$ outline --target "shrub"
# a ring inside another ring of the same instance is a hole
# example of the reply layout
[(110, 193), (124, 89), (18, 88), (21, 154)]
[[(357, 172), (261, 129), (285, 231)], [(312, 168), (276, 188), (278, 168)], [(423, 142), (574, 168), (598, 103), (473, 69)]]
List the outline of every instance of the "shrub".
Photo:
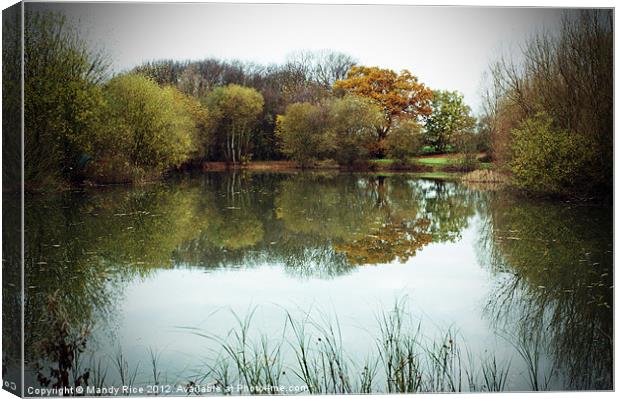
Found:
[(493, 159), (491, 155), (487, 153), (485, 153), (485, 154), (479, 157), (478, 156), (478, 161), (482, 163), (489, 163), (493, 161)]
[(325, 104), (329, 107), (329, 136), (327, 140), (333, 145), (332, 158), (342, 165), (352, 166), (356, 163), (366, 161), (369, 156), (369, 146), (376, 141), (377, 128), (383, 121), (383, 113), (380, 107), (368, 99), (347, 94), (344, 98), (332, 99)]
[(466, 152), (460, 154), (454, 164), (455, 168), (460, 171), (467, 172), (471, 171), (477, 168), (479, 162), (478, 161), (475, 153), (470, 152)]
[(376, 140), (377, 125), (381, 123), (383, 115), (379, 107), (372, 101), (364, 98), (350, 95), (340, 98), (333, 98), (316, 105), (305, 103), (296, 103), (288, 106), (284, 115), (278, 115), (276, 132), (283, 152), (304, 167), (310, 165), (319, 159), (328, 157), (333, 159), (340, 165), (352, 166), (367, 161), (370, 152), (369, 148)]
[(327, 108), (307, 103), (296, 103), (288, 106), (284, 115), (278, 115), (276, 125), (276, 136), (280, 141), (280, 145), (283, 153), (298, 163), (303, 168), (310, 166), (313, 162), (324, 154), (326, 149)]
[(420, 124), (416, 121), (412, 119), (405, 119), (396, 123), (386, 141), (387, 153), (389, 157), (397, 160), (401, 163), (406, 163), (408, 159), (421, 153), (423, 142), (422, 130)]
[(544, 113), (539, 113), (534, 117), (525, 120), (518, 129), (512, 129), (513, 143), (512, 161), (509, 166), (514, 176), (514, 182), (518, 187), (531, 191), (558, 194), (565, 194), (581, 190), (584, 186), (588, 186), (593, 179), (590, 175), (595, 157), (591, 144), (586, 136), (554, 127), (552, 118)]

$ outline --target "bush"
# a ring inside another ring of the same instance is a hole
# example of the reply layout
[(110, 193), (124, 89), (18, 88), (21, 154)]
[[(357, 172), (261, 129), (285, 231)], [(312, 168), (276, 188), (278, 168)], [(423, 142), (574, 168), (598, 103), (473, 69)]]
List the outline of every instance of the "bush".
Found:
[(406, 163), (408, 159), (421, 153), (423, 142), (422, 130), (420, 124), (416, 121), (412, 119), (405, 119), (396, 123), (386, 141), (387, 153), (389, 157), (397, 160), (401, 163)]
[(478, 156), (478, 161), (482, 163), (489, 163), (493, 161), (493, 159), (491, 155), (487, 153), (485, 153), (485, 154), (479, 157)]
[(517, 186), (530, 191), (557, 194), (566, 194), (579, 191), (591, 184), (593, 176), (590, 175), (595, 158), (595, 154), (589, 141), (586, 136), (555, 128), (551, 117), (544, 113), (539, 113), (535, 117), (525, 120), (519, 128), (512, 130), (513, 140), (513, 150), (510, 168), (514, 176), (514, 181)]
[(333, 159), (340, 165), (351, 167), (364, 163), (370, 154), (369, 147), (376, 142), (376, 127), (382, 120), (383, 115), (379, 107), (368, 99), (351, 95), (340, 98), (333, 98), (316, 105), (304, 103), (289, 104), (284, 115), (279, 115), (277, 119), (276, 135), (280, 140), (282, 152), (299, 163), (303, 167), (309, 166), (319, 159), (328, 157)]
[(89, 163), (85, 169), (85, 173), (89, 182), (93, 182), (99, 184), (107, 184), (130, 183), (137, 181), (142, 181), (146, 179), (141, 169), (132, 164), (126, 157), (118, 155), (112, 154), (104, 159), (99, 159)]
[(467, 172), (477, 169), (479, 163), (476, 157), (476, 154), (471, 152), (466, 152), (459, 155), (454, 165), (456, 169), (460, 171)]
[(280, 145), (282, 152), (293, 160), (299, 163), (302, 168), (312, 165), (317, 158), (321, 157), (325, 152), (326, 148), (327, 108), (307, 103), (296, 103), (288, 106), (284, 115), (278, 115), (276, 125), (276, 136), (280, 141)]
[(369, 157), (369, 148), (376, 140), (377, 127), (383, 122), (383, 113), (380, 107), (370, 100), (358, 96), (348, 95), (342, 98), (332, 99), (325, 104), (329, 107), (329, 135), (328, 139), (333, 148), (332, 157), (341, 165), (352, 166), (357, 163), (366, 161)]

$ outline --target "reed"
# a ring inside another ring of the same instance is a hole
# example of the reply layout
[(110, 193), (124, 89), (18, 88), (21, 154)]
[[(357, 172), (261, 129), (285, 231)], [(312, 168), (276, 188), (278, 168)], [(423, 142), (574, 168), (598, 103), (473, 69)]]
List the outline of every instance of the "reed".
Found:
[[(221, 394), (271, 394), (292, 393), (281, 391), (279, 387), (299, 384), (309, 394), (460, 392), (465, 391), (501, 392), (507, 390), (512, 360), (501, 362), (492, 352), (476, 361), (456, 330), (449, 328), (437, 338), (421, 336), (421, 324), (410, 316), (404, 300), (397, 300), (390, 309), (380, 312), (377, 318), (378, 327), (374, 345), (364, 359), (357, 355), (354, 360), (346, 350), (340, 322), (337, 317), (323, 317), (316, 319), (307, 312), (298, 318), (286, 311), (282, 337), (269, 337), (251, 327), (256, 308), (251, 310), (243, 318), (233, 313), (236, 324), (224, 337), (218, 337), (194, 330), (195, 333), (216, 343), (215, 357), (206, 361), (199, 378), (191, 380), (190, 384), (207, 383), (218, 387)], [(540, 344), (524, 338), (506, 337), (526, 364), (528, 378), (532, 390), (547, 389), (554, 371), (542, 373)], [(120, 354), (116, 361), (122, 383), (134, 381), (136, 372), (130, 374), (126, 360)], [(157, 364), (159, 357), (151, 350), (152, 378), (156, 383), (161, 379)]]
[(139, 362), (135, 368), (131, 369), (128, 362), (121, 349), (119, 349), (114, 359), (114, 364), (118, 373), (120, 385), (126, 387), (131, 387), (135, 386), (135, 384), (139, 369)]
[(386, 380), (387, 393), (414, 393), (420, 391), (422, 380), (420, 361), (419, 324), (416, 329), (411, 330), (404, 325), (404, 318), (403, 303), (398, 300), (390, 311), (382, 312), (379, 318), (380, 334), (377, 344), (378, 356), (383, 367)]

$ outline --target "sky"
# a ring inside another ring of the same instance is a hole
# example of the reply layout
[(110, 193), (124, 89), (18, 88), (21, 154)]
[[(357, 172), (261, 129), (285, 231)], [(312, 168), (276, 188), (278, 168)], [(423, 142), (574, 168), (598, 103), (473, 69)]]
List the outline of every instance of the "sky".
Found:
[(194, 60), (212, 57), (230, 60), (235, 59), (267, 64), (284, 62), (287, 55), (297, 50), (331, 49), (349, 54), (361, 64), (399, 70), (408, 69), (424, 83), (434, 89), (459, 90), (476, 113), (480, 108), (482, 90), (489, 65), (501, 55), (517, 56), (519, 46), (536, 32), (557, 30), (564, 10), (556, 8), (512, 8), (393, 6), (383, 5), (239, 4), (73, 3), (30, 3), (28, 7), (53, 9), (65, 14), (78, 25), (82, 37), (92, 46), (104, 50), (110, 57), (114, 71), (118, 72), (129, 69), (143, 62), (158, 59)]

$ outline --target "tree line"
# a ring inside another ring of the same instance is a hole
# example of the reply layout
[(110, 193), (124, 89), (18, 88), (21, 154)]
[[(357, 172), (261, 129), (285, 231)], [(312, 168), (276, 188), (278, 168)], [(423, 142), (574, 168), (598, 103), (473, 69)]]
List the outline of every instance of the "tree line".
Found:
[[(25, 85), (24, 89), (25, 135), (25, 179), (30, 189), (57, 187), (87, 180), (98, 183), (131, 182), (154, 178), (172, 169), (195, 165), (205, 161), (224, 161), (230, 163), (289, 158), (306, 167), (321, 159), (335, 159), (340, 165), (351, 166), (372, 157), (392, 156), (403, 159), (420, 151), (425, 143), (442, 152), (449, 145), (451, 132), (459, 130), (471, 132), (475, 121), (460, 94), (453, 92), (433, 92), (408, 71), (396, 72), (382, 68), (360, 66), (348, 55), (330, 51), (301, 51), (291, 54), (282, 65), (266, 65), (210, 59), (198, 61), (159, 60), (145, 63), (127, 72), (113, 75), (104, 52), (93, 51), (80, 37), (77, 29), (61, 14), (45, 12), (27, 12), (25, 18)], [(10, 65), (4, 70), (7, 78), (18, 65)]]
[[(541, 34), (531, 39), (523, 50), (523, 63), (501, 60), (492, 67), (493, 84), (485, 99), (484, 113), (477, 120), (459, 92), (431, 89), (407, 70), (399, 71), (360, 65), (349, 55), (331, 51), (299, 51), (290, 55), (284, 63), (268, 65), (211, 59), (196, 61), (163, 60), (147, 62), (127, 72), (112, 75), (106, 54), (91, 50), (80, 37), (76, 28), (58, 13), (27, 12), (24, 21), (24, 45), (25, 179), (29, 188), (60, 187), (87, 180), (97, 183), (132, 182), (154, 178), (168, 171), (214, 161), (237, 164), (255, 160), (291, 159), (306, 168), (326, 159), (345, 167), (363, 166), (370, 158), (390, 158), (401, 164), (422, 153), (455, 151), (468, 154), (485, 151), (501, 173), (508, 174), (516, 187), (532, 192), (562, 194), (610, 192), (613, 172), (613, 89), (613, 28), (610, 12), (589, 10), (567, 14), (559, 34)], [(20, 108), (12, 86), (18, 85), (19, 62), (6, 62), (3, 69), (5, 110)], [(5, 26), (5, 60), (18, 51), (18, 30)], [(16, 118), (5, 118), (4, 131), (17, 131)]]

